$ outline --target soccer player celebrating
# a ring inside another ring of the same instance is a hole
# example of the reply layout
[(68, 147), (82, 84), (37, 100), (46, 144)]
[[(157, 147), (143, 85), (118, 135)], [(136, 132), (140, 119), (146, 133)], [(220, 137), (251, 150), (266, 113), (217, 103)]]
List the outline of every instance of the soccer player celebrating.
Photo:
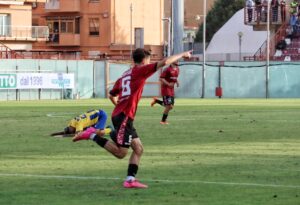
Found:
[(163, 71), (160, 77), (161, 85), (161, 92), (163, 99), (164, 100), (159, 100), (159, 99), (155, 97), (151, 103), (152, 108), (156, 103), (161, 105), (165, 107), (163, 114), (162, 119), (160, 123), (164, 125), (168, 124), (167, 119), (169, 111), (173, 109), (174, 105), (174, 87), (175, 83), (179, 88), (179, 83), (177, 79), (179, 74), (178, 62), (174, 62), (168, 67)]
[(64, 130), (64, 131), (53, 133), (52, 132), (51, 136), (63, 135), (64, 136), (74, 136), (74, 134), (81, 132), (87, 129), (95, 130), (94, 131), (96, 134), (100, 136), (105, 136), (103, 135), (108, 134), (111, 132), (111, 128), (105, 128), (105, 126), (107, 118), (107, 114), (102, 110), (94, 110), (96, 109), (88, 111), (87, 112), (76, 117), (70, 121), (68, 125)]
[(113, 142), (100, 136), (89, 129), (81, 133), (74, 137), (74, 141), (87, 139), (91, 139), (116, 157), (122, 159), (127, 155), (129, 147), (131, 147), (133, 151), (129, 159), (127, 177), (123, 184), (124, 188), (147, 188), (147, 185), (143, 184), (136, 180), (135, 176), (136, 176), (141, 157), (143, 153), (143, 145), (133, 125), (133, 123), (137, 109), (138, 103), (141, 97), (146, 80), (159, 69), (167, 65), (169, 65), (184, 57), (190, 58), (192, 52), (184, 52), (164, 59), (158, 62), (150, 64), (150, 53), (143, 49), (139, 48), (134, 51), (132, 55), (134, 62), (134, 66), (128, 70), (124, 72), (122, 76), (115, 82), (114, 86), (110, 92), (109, 98), (115, 107), (112, 114), (112, 120), (115, 130), (111, 135)]

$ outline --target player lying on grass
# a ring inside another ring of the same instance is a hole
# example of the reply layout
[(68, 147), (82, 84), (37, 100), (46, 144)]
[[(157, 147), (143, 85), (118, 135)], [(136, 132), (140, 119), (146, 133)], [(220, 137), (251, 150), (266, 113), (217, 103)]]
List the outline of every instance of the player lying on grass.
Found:
[(74, 135), (83, 131), (89, 128), (94, 129), (95, 133), (100, 136), (103, 136), (108, 134), (111, 132), (111, 128), (105, 128), (105, 126), (107, 118), (107, 114), (102, 110), (90, 110), (85, 113), (78, 116), (71, 120), (68, 125), (64, 130), (64, 131), (53, 133), (50, 135), (53, 136), (62, 135), (66, 137), (74, 136)]
[(175, 83), (179, 88), (179, 83), (177, 79), (179, 74), (178, 62), (174, 62), (168, 67), (163, 71), (160, 77), (161, 85), (161, 93), (163, 100), (159, 100), (159, 99), (155, 97), (151, 103), (152, 108), (156, 103), (161, 105), (165, 107), (162, 118), (160, 124), (166, 125), (170, 123), (167, 122), (167, 116), (168, 118), (169, 111), (173, 109), (175, 101), (174, 98), (174, 87)]
[(110, 96), (109, 97), (111, 101), (115, 106), (112, 115), (112, 122), (116, 130), (110, 134), (113, 140), (112, 142), (91, 130), (93, 129), (88, 129), (74, 137), (74, 141), (91, 139), (92, 140), (119, 159), (123, 158), (127, 155), (129, 147), (131, 147), (133, 151), (129, 159), (129, 163), (127, 173), (127, 177), (123, 184), (124, 188), (147, 188), (147, 186), (137, 181), (135, 178), (143, 151), (143, 145), (133, 125), (133, 123), (137, 109), (139, 100), (140, 100), (146, 80), (158, 70), (164, 66), (169, 65), (184, 57), (190, 58), (192, 52), (186, 52), (169, 57), (155, 63), (150, 64), (150, 53), (144, 49), (138, 48), (132, 54), (134, 62), (133, 67), (123, 73), (123, 74), (116, 82), (113, 88), (110, 92)]

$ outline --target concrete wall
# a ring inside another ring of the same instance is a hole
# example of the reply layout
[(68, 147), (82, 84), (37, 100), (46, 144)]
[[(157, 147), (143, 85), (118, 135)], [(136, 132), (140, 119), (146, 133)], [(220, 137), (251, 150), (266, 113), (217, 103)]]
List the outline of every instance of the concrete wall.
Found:
[[(163, 41), (163, 23), (162, 19), (163, 17), (164, 7), (163, 0), (153, 0), (149, 1), (139, 0), (116, 0), (115, 3), (115, 13), (114, 11), (115, 18), (116, 44), (130, 44), (130, 3), (132, 2), (133, 6), (132, 19), (133, 35), (134, 33), (134, 28), (144, 28), (144, 33), (145, 37), (144, 42), (147, 45), (162, 45)], [(133, 39), (134, 42), (134, 36)]]

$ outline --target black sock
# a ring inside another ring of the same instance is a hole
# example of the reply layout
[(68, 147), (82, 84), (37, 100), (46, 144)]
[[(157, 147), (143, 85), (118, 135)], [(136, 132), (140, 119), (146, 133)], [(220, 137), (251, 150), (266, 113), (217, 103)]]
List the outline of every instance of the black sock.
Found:
[(162, 105), (163, 105), (163, 101), (157, 99), (156, 98), (155, 103)]
[(108, 141), (106, 138), (100, 137), (97, 135), (96, 135), (93, 140), (94, 141), (99, 145), (99, 146), (104, 147)]
[(162, 121), (163, 122), (165, 122), (168, 116), (168, 114), (163, 114)]
[(135, 176), (137, 173), (138, 169), (138, 165), (134, 164), (129, 164), (128, 167), (128, 172), (127, 176), (131, 176), (135, 177)]

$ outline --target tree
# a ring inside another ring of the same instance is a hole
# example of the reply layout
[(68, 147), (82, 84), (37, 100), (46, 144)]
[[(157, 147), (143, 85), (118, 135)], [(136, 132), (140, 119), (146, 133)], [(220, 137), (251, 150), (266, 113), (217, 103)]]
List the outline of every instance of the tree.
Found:
[[(216, 1), (212, 9), (208, 12), (206, 20), (207, 20), (206, 29), (206, 41), (209, 43), (215, 33), (239, 10), (242, 9), (245, 5), (245, 0), (216, 0)], [(199, 27), (199, 29), (196, 35), (195, 41), (198, 42), (202, 42), (203, 40), (203, 22)]]

